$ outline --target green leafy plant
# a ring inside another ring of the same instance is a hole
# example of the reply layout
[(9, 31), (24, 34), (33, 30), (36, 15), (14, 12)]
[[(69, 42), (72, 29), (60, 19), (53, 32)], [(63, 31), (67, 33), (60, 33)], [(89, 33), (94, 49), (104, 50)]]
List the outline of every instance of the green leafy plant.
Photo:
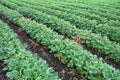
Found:
[[(30, 51), (27, 51), (25, 46), (18, 40), (16, 35), (5, 23), (0, 20), (0, 59), (4, 60), (5, 64), (7, 64), (7, 66), (2, 70), (9, 70), (6, 75), (12, 80), (12, 79), (23, 80), (61, 80), (58, 77), (57, 73), (55, 73), (51, 67), (48, 67), (48, 64), (42, 59), (37, 57), (37, 55), (33, 55)], [(13, 19), (12, 16), (11, 19)], [(16, 18), (15, 20), (17, 20)]]
[[(61, 16), (63, 18), (67, 18), (70, 16), (67, 14), (62, 13), (59, 11), (53, 10), (45, 8), (40, 6), (41, 7), (33, 7), (38, 9), (41, 11), (38, 11), (34, 9), (29, 8), (27, 8), (32, 6), (20, 7), (13, 3), (11, 3), (12, 5), (7, 4), (7, 1), (6, 4), (7, 5), (11, 8), (14, 8), (9, 6), (17, 6), (13, 9), (16, 9), (22, 14), (30, 18), (35, 20), (40, 23), (42, 23), (55, 30), (56, 30), (62, 34), (66, 34), (68, 37), (75, 38), (73, 37), (77, 36), (81, 38), (81, 43), (86, 44), (88, 45), (86, 46), (90, 46), (96, 49), (100, 52), (105, 53), (103, 54), (108, 54), (109, 56), (117, 61), (120, 61), (120, 48), (119, 44), (113, 43), (106, 37), (103, 37), (99, 34), (95, 34), (89, 31), (85, 30), (79, 29), (72, 25), (68, 22), (61, 19), (56, 18), (58, 17), (52, 16), (53, 13), (54, 14), (60, 17)], [(102, 26), (102, 25), (97, 29), (98, 33), (99, 31), (105, 34), (108, 31), (105, 31), (106, 29), (107, 28)], [(116, 32), (116, 29), (118, 28), (113, 28), (111, 33), (113, 33), (115, 32), (119, 34), (119, 32)], [(24, 4), (22, 3), (16, 3), (22, 6)], [(51, 15), (50, 15), (44, 14), (46, 13), (51, 14)], [(112, 34), (112, 36), (116, 36), (113, 34)], [(109, 27), (107, 30), (109, 31)], [(111, 36), (111, 34), (107, 34)], [(115, 38), (118, 39), (120, 38)], [(42, 10), (43, 12), (41, 12)], [(43, 13), (44, 11), (45, 13)], [(78, 18), (77, 20), (79, 20)], [(73, 20), (72, 22), (74, 22)]]
[[(56, 52), (57, 53), (56, 55), (60, 57), (63, 62), (67, 62), (69, 68), (70, 67), (76, 67), (76, 71), (79, 73), (80, 73), (84, 74), (87, 78), (91, 80), (95, 80), (99, 78), (101, 80), (108, 80), (106, 79), (115, 80), (119, 80), (120, 76), (120, 71), (105, 63), (103, 63), (101, 58), (97, 58), (97, 56), (92, 54), (86, 50), (85, 50), (80, 46), (76, 44), (72, 41), (68, 39), (64, 39), (63, 41), (63, 36), (58, 35), (58, 34), (49, 28), (48, 28), (44, 25), (40, 24), (35, 21), (31, 21), (30, 19), (26, 19), (22, 17), (21, 18), (17, 17), (15, 23), (22, 27), (22, 29), (23, 29), (29, 33), (31, 37), (35, 39), (44, 45), (48, 46), (51, 50), (52, 52)], [(3, 6), (0, 6), (0, 13), (4, 14), (4, 15), (10, 19), (9, 16), (12, 16), (12, 12), (13, 13), (17, 11), (11, 10)], [(8, 15), (8, 12), (11, 12), (11, 15)], [(18, 12), (16, 15), (19, 14)], [(52, 47), (53, 49), (53, 50), (51, 49)], [(62, 45), (59, 45), (60, 44)], [(53, 48), (54, 47), (56, 48)], [(58, 49), (59, 48), (61, 49)]]

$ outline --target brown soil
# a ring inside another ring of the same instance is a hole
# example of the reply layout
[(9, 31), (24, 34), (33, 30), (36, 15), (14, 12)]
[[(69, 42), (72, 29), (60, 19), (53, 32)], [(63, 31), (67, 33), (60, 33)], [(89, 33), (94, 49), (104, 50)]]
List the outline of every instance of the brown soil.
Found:
[[(75, 37), (75, 41), (74, 39), (75, 43), (77, 43), (79, 45), (84, 47), (84, 49), (85, 49), (96, 55), (97, 55), (98, 58), (102, 57), (103, 58), (103, 62), (107, 63), (107, 64), (111, 65), (117, 69), (120, 69), (120, 62), (117, 62), (113, 59), (108, 56), (110, 55), (107, 55), (104, 53), (99, 52), (98, 50), (92, 47), (88, 47), (86, 44), (82, 44), (81, 42), (81, 38), (77, 37)], [(67, 39), (65, 38), (69, 39), (71, 38), (66, 35), (64, 35), (64, 39)], [(58, 34), (62, 34), (58, 31), (56, 30), (52, 30), (58, 33)], [(24, 17), (25, 18), (30, 19), (28, 17), (23, 15)], [(49, 25), (46, 26), (49, 27)], [(111, 41), (113, 41), (112, 39)]]
[[(59, 77), (63, 80), (89, 80), (87, 79), (84, 77), (83, 76), (83, 75), (75, 73), (72, 73), (70, 68), (68, 68), (66, 64), (62, 63), (55, 55), (55, 53), (51, 54), (49, 54), (49, 49), (47, 47), (40, 44), (35, 40), (32, 39), (29, 35), (30, 34), (28, 34), (20, 28), (21, 27), (13, 23), (4, 16), (0, 14), (0, 18), (9, 25), (11, 29), (13, 29), (14, 32), (17, 33), (18, 37), (23, 44), (27, 44), (28, 46), (28, 48), (27, 49), (34, 53), (38, 53), (38, 56), (42, 58), (47, 61), (47, 62), (50, 67), (54, 67), (52, 68), (57, 72), (58, 72)], [(103, 62), (107, 63), (118, 69), (120, 69), (120, 62), (116, 62), (116, 61), (110, 58), (108, 57), (110, 56), (101, 53), (96, 49), (95, 49), (91, 47), (89, 47), (84, 44), (81, 45), (86, 49), (99, 57), (102, 57), (103, 58)]]
[[(13, 30), (18, 36), (18, 37), (23, 44), (27, 44), (28, 46), (28, 48), (27, 49), (34, 53), (38, 53), (38, 55), (41, 59), (42, 58), (47, 61), (48, 64), (51, 68), (52, 66), (56, 73), (57, 71), (59, 76), (62, 80), (89, 80), (87, 79), (81, 74), (71, 72), (71, 69), (67, 67), (67, 65), (61, 62), (55, 55), (55, 53), (51, 54), (49, 53), (49, 49), (47, 47), (40, 44), (35, 40), (32, 39), (29, 34), (28, 34), (17, 25), (12, 22), (7, 18), (1, 14), (0, 13), (0, 18), (6, 23), (10, 26), (11, 30), (12, 28)], [(5, 75), (5, 73), (1, 74), (4, 75)]]
[[(98, 58), (102, 57), (103, 58), (103, 62), (107, 63), (107, 64), (111, 65), (117, 69), (120, 69), (120, 62), (117, 62), (113, 59), (108, 56), (110, 55), (107, 55), (104, 53), (99, 52), (98, 50), (92, 47), (88, 47), (86, 44), (82, 44), (81, 42), (81, 38), (77, 37), (75, 37), (75, 43), (76, 43), (81, 46), (82, 46), (87, 50), (96, 55), (97, 55)], [(64, 35), (64, 39), (67, 39), (65, 38), (69, 39), (71, 38), (66, 35)], [(58, 34), (62, 34), (58, 32), (60, 31), (52, 30), (58, 33)], [(28, 18), (29, 19), (27, 16), (24, 16), (24, 18)], [(48, 25), (47, 24), (47, 26), (48, 26)]]

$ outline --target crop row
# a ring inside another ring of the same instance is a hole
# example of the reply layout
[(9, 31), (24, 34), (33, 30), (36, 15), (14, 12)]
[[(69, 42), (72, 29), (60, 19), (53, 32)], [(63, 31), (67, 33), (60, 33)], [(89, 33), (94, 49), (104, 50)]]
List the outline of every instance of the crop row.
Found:
[[(107, 4), (103, 3), (101, 4), (104, 4), (99, 6), (99, 4), (94, 4), (92, 3), (88, 5), (88, 3), (86, 6), (86, 2), (84, 5), (87, 9), (101, 11), (99, 12), (106, 13), (107, 12), (108, 14), (108, 12), (112, 14), (114, 14), (114, 10), (115, 12), (115, 14), (119, 15), (119, 11), (118, 13), (119, 9), (114, 8), (115, 6), (117, 7), (119, 6), (115, 3), (113, 6), (109, 7), (106, 5), (112, 5), (110, 4), (105, 5)], [(79, 7), (82, 6), (77, 4), (77, 6), (76, 6), (75, 3), (73, 6)]]
[(9, 72), (7, 72), (7, 76), (11, 79), (15, 79), (14, 78), (18, 80), (29, 80), (27, 79), (32, 80), (58, 80), (58, 77), (56, 73), (53, 73), (53, 69), (48, 67), (48, 66), (44, 60), (40, 58), (38, 59), (37, 55), (32, 55), (32, 53), (31, 52), (26, 50), (26, 47), (22, 45), (22, 43), (18, 40), (16, 34), (6, 25), (8, 24), (6, 24), (0, 20), (0, 59), (4, 59), (4, 60), (7, 65), (4, 69), (5, 70), (9, 70)]
[[(78, 7), (74, 7), (73, 5), (69, 5), (65, 3), (65, 5), (63, 3), (62, 4), (56, 4), (56, 3), (51, 4), (51, 5), (48, 3), (45, 4), (43, 3), (43, 4), (39, 3), (38, 2), (36, 3), (36, 2), (32, 2), (31, 1), (29, 2), (29, 1), (25, 1), (25, 0), (23, 0), (24, 2), (29, 3), (34, 5), (43, 5), (44, 4), (44, 5), (47, 5), (49, 9), (49, 7), (52, 7), (54, 9), (54, 7), (57, 7), (57, 8), (61, 9), (61, 10), (65, 8), (66, 9), (69, 10), (69, 13), (71, 13), (72, 10), (72, 13), (77, 14), (75, 13), (76, 11), (79, 12), (80, 15), (83, 14), (82, 12), (88, 13), (86, 15), (93, 17), (91, 15), (88, 14), (93, 14), (94, 13), (96, 15), (96, 17), (99, 17), (102, 16), (102, 18), (107, 18), (107, 20), (112, 20), (112, 21), (115, 20), (116, 22), (117, 20), (120, 21), (120, 16), (117, 15), (116, 14), (110, 13), (109, 12), (104, 13), (99, 11), (99, 10), (95, 10), (95, 9), (92, 8), (92, 9), (88, 9), (91, 8), (88, 6), (86, 7), (86, 5), (83, 6), (82, 7), (84, 7), (85, 6), (86, 8), (85, 9), (81, 9), (81, 5), (80, 4), (77, 6), (76, 3), (74, 5)], [(119, 11), (116, 12), (117, 14), (119, 14)], [(71, 9), (70, 11), (69, 9)], [(75, 12), (74, 12), (75, 9)], [(113, 10), (116, 11), (116, 10)], [(55, 5), (57, 5), (55, 6)], [(92, 9), (94, 9), (92, 10)], [(115, 13), (115, 12), (114, 13)]]
[[(91, 1), (88, 2), (86, 1), (81, 2), (81, 1), (72, 2), (68, 4), (68, 2), (65, 2), (67, 5), (74, 6), (74, 7), (79, 7), (85, 9), (93, 10), (94, 9), (94, 10), (97, 10), (101, 12), (103, 12), (105, 13), (108, 12), (112, 14), (114, 14), (114, 10), (116, 15), (116, 12), (117, 12), (117, 15), (120, 15), (119, 12), (116, 11), (119, 11), (119, 6), (118, 5), (119, 5), (118, 1), (117, 2), (109, 1), (109, 2), (112, 2), (112, 3), (108, 3), (108, 1), (106, 2), (104, 0), (103, 2), (100, 2), (98, 1), (99, 3), (96, 4), (96, 3), (91, 3)], [(62, 3), (63, 4), (63, 3)], [(113, 4), (114, 3), (114, 4)]]
[[(99, 17), (93, 14), (91, 14), (87, 12), (79, 11), (80, 13), (77, 15), (81, 17), (88, 18), (88, 19), (94, 19), (97, 20), (99, 22), (103, 23), (107, 21), (107, 19), (105, 19), (103, 20), (103, 18), (101, 19), (101, 17)], [(45, 5), (47, 4), (41, 4), (42, 6), (41, 7), (46, 7)], [(59, 13), (61, 12), (61, 13), (65, 13), (68, 14), (68, 13), (59, 11)], [(57, 12), (58, 10), (54, 10), (53, 8), (52, 11), (54, 11)], [(49, 6), (46, 8), (50, 10)], [(37, 7), (33, 5), (32, 7)], [(26, 4), (30, 4), (30, 3), (26, 3)], [(75, 10), (71, 12), (75, 12)], [(90, 15), (89, 17), (88, 15)], [(17, 3), (17, 0), (16, 3)], [(15, 1), (14, 1), (15, 2)], [(19, 4), (19, 3), (18, 3)], [(31, 7), (31, 6), (30, 6)], [(40, 6), (39, 6), (40, 7)], [(69, 10), (70, 11), (70, 10)], [(74, 14), (74, 13), (73, 14)], [(77, 13), (76, 13), (77, 14)], [(66, 17), (67, 17), (67, 16)]]
[[(66, 5), (57, 6), (59, 5), (53, 4), (52, 5), (49, 3), (48, 5), (47, 4), (39, 4), (37, 3), (35, 4), (36, 3), (26, 2), (26, 3), (33, 4), (33, 5), (44, 5), (45, 6), (46, 5), (47, 6), (47, 8), (53, 8), (53, 9), (57, 9), (65, 12), (65, 11), (68, 11), (68, 13), (72, 13), (77, 15), (81, 17), (84, 17), (92, 20), (97, 20), (98, 23), (106, 23), (112, 26), (120, 26), (120, 24), (118, 20), (117, 21), (114, 21), (114, 20), (109, 20), (109, 21), (106, 19), (106, 17), (101, 17), (102, 16), (96, 15), (96, 14), (93, 14), (93, 10), (92, 13), (89, 13), (87, 10), (83, 10), (83, 9), (79, 8), (79, 10), (76, 10), (76, 8), (73, 7), (73, 8), (71, 8), (72, 6), (66, 6)], [(61, 6), (65, 6), (65, 9), (61, 7)], [(99, 14), (100, 12), (99, 13), (96, 13)], [(56, 7), (54, 8), (54, 7)], [(113, 16), (113, 14), (112, 15)], [(24, 1), (25, 2), (25, 1)], [(60, 4), (59, 4), (60, 5)], [(56, 5), (56, 6), (55, 5)], [(110, 17), (110, 16), (109, 16)], [(114, 16), (115, 17), (115, 16)], [(118, 18), (118, 17), (117, 18)]]
[[(114, 25), (115, 26), (110, 26), (106, 23), (106, 24), (100, 24), (95, 20), (91, 20), (84, 18), (82, 18), (73, 14), (70, 13), (73, 11), (73, 13), (77, 14), (77, 11), (78, 13), (79, 15), (79, 10), (75, 11), (77, 10), (74, 11), (74, 9), (70, 10), (66, 10), (65, 8), (61, 8), (61, 7), (60, 7), (55, 6), (51, 8), (57, 10), (63, 11), (61, 12), (65, 15), (64, 16), (67, 14), (69, 15), (66, 16), (68, 21), (69, 17), (71, 20), (71, 23), (75, 25), (79, 28), (91, 30), (96, 33), (102, 34), (103, 36), (107, 36), (106, 35), (112, 40), (119, 42), (120, 41), (118, 37), (120, 37), (120, 31), (119, 24), (120, 26), (119, 21), (112, 21), (112, 19), (109, 23), (110, 25)], [(51, 7), (49, 5), (48, 4), (47, 8)], [(72, 22), (73, 19), (75, 21)], [(103, 20), (104, 23), (104, 20), (102, 19), (100, 20)], [(68, 13), (65, 12), (68, 11)], [(84, 13), (83, 16), (85, 15)], [(54, 11), (53, 9), (52, 11)], [(93, 16), (95, 16), (94, 14)], [(72, 15), (72, 19), (71, 17)], [(86, 17), (88, 17), (87, 15)], [(106, 22), (106, 19), (105, 21)]]
[[(109, 41), (110, 40), (106, 38), (108, 37), (102, 37), (101, 35), (92, 33), (91, 32), (86, 30), (78, 29), (74, 26), (73, 27), (70, 23), (63, 20), (57, 18), (57, 17), (50, 15), (48, 15), (44, 13), (40, 12), (41, 11), (45, 10), (48, 13), (50, 13), (51, 10), (44, 8), (41, 7), (41, 10), (39, 11), (33, 9), (26, 7), (28, 8), (21, 6), (23, 7), (19, 7), (13, 3), (9, 3), (11, 4), (13, 4), (8, 6), (12, 8), (13, 6), (15, 10), (15, 7), (19, 12), (28, 17), (32, 19), (38, 21), (36, 22), (42, 23), (61, 33), (61, 34), (65, 34), (69, 37), (74, 38), (72, 37), (77, 37), (81, 38), (81, 43), (86, 44), (88, 45), (86, 46), (92, 46), (92, 47), (97, 49), (99, 51), (109, 55), (109, 56), (117, 61), (120, 61), (120, 48), (119, 44), (111, 43), (113, 42)], [(56, 14), (54, 13), (56, 12), (52, 13), (50, 14)], [(7, 2), (6, 3), (7, 5)]]
[[(94, 12), (95, 11), (97, 11), (103, 13), (108, 13), (113, 14), (114, 12), (113, 11), (117, 12), (114, 14), (117, 16), (119, 12), (118, 13), (119, 9), (110, 8), (108, 9), (104, 9), (104, 7), (100, 7), (95, 5), (90, 5), (86, 4), (88, 5), (81, 3), (83, 4), (77, 3), (73, 3), (69, 4), (67, 3), (64, 3), (60, 4), (56, 4), (58, 5), (65, 6), (63, 7), (68, 6), (68, 8), (71, 7), (69, 8), (79, 9), (86, 10), (90, 10)], [(54, 4), (54, 3), (53, 2), (53, 4)]]
[[(58, 6), (59, 5), (53, 4), (50, 6), (50, 4), (47, 5), (47, 4), (38, 4), (40, 6), (40, 5), (44, 7), (51, 8), (53, 10), (54, 9), (63, 11), (63, 14), (65, 12), (71, 13), (79, 16), (84, 18), (86, 18), (90, 20), (96, 20), (96, 23), (93, 24), (107, 24), (114, 27), (119, 27), (120, 26), (120, 24), (118, 20), (117, 21), (114, 21), (114, 20), (107, 20), (106, 17), (101, 17), (101, 16), (92, 13), (92, 14), (88, 12), (87, 10), (85, 11), (85, 10), (75, 10), (75, 8), (68, 8), (68, 6), (65, 5)], [(65, 6), (63, 9), (62, 6)], [(33, 5), (37, 5), (32, 3)], [(27, 2), (28, 4), (31, 4)], [(54, 7), (56, 7), (54, 8)], [(12, 1), (12, 0), (11, 0)], [(13, 1), (14, 1), (14, 0)], [(16, 1), (17, 2), (17, 1)], [(20, 1), (19, 2), (20, 2)], [(53, 6), (54, 5), (54, 6)], [(55, 5), (56, 5), (56, 6)], [(35, 6), (34, 7), (35, 7)], [(71, 7), (71, 6), (70, 6)], [(53, 9), (52, 8), (53, 8)], [(100, 13), (100, 12), (99, 12)], [(113, 14), (112, 14), (113, 15)], [(118, 18), (118, 17), (117, 18)]]
[[(103, 3), (96, 4), (92, 3), (90, 3), (96, 6), (100, 6), (98, 7), (104, 8), (110, 10), (111, 7), (111, 11), (113, 9), (119, 10), (120, 7), (118, 6), (120, 3), (118, 0), (114, 0), (117, 2), (112, 1), (108, 1)], [(109, 4), (109, 2), (110, 2), (110, 3)], [(103, 6), (104, 6), (105, 7), (103, 7)], [(119, 13), (119, 15), (120, 15), (120, 14)]]
[[(56, 10), (50, 9), (52, 10), (45, 8), (48, 10), (49, 10), (49, 14), (55, 13), (52, 15), (55, 15), (68, 21), (75, 25), (77, 25), (75, 26), (81, 29), (93, 30), (91, 31), (102, 35), (103, 36), (108, 36), (109, 38), (110, 39), (119, 43), (120, 43), (120, 38), (117, 37), (120, 37), (120, 28), (117, 26), (110, 26), (106, 24), (101, 24), (97, 25), (98, 23), (94, 20), (89, 20), (85, 18), (82, 18), (73, 14), (69, 13), (63, 12)], [(32, 6), (32, 7), (40, 10), (41, 8), (42, 7), (38, 7), (38, 8), (34, 6)], [(119, 25), (119, 22), (117, 22), (115, 23)], [(43, 10), (46, 12), (47, 12), (47, 11)], [(60, 8), (59, 6), (58, 8)], [(111, 23), (112, 25), (112, 22)]]
[(107, 64), (102, 62), (102, 59), (96, 57), (98, 56), (94, 55), (93, 55), (89, 52), (85, 50), (80, 46), (76, 44), (72, 41), (67, 39), (63, 39), (63, 36), (61, 36), (54, 32), (49, 28), (48, 28), (45, 26), (34, 21), (32, 21), (23, 17), (18, 12), (11, 10), (6, 7), (4, 7), (0, 5), (0, 13), (4, 14), (6, 16), (15, 23), (22, 27), (23, 29), (29, 33), (32, 38), (37, 40), (37, 41), (41, 42), (41, 44), (48, 46), (51, 50), (51, 52), (56, 52), (56, 55), (60, 57), (62, 61), (68, 63), (68, 67), (75, 67), (77, 72), (80, 73), (84, 74), (88, 79), (93, 80), (108, 80), (106, 79), (113, 80), (119, 80), (120, 78), (120, 71)]
[[(107, 12), (111, 13), (111, 14), (117, 14), (117, 15), (120, 15), (119, 13), (119, 9), (115, 9), (114, 6), (117, 6), (118, 7), (118, 5), (115, 5), (111, 7), (105, 7), (104, 5), (106, 5), (104, 4), (101, 8), (100, 6), (96, 6), (99, 5), (98, 3), (97, 5), (93, 5), (93, 3), (89, 4), (88, 3), (85, 3), (85, 1), (82, 2), (82, 1), (79, 2), (79, 1), (72, 1), (72, 2), (64, 1), (64, 2), (63, 1), (53, 1), (51, 2), (51, 1), (42, 1), (42, 0), (37, 1), (37, 4), (50, 4), (51, 5), (57, 4), (58, 5), (68, 6), (69, 7), (69, 6), (73, 6), (74, 8), (78, 8), (79, 7), (80, 9), (87, 9), (87, 10), (92, 10), (93, 11), (93, 10), (96, 10), (103, 13), (106, 13)], [(25, 1), (25, 0), (21, 0), (22, 2), (28, 2), (28, 1)], [(35, 3), (34, 0), (33, 1), (31, 0), (31, 1), (29, 1), (29, 2)], [(58, 2), (59, 4), (57, 4)], [(41, 3), (41, 2), (43, 2)], [(103, 6), (104, 6), (104, 7)]]
[[(79, 12), (79, 14), (77, 13), (77, 15), (81, 15), (82, 14), (83, 15), (85, 12), (87, 17), (88, 16), (89, 17), (89, 20), (91, 18), (91, 19), (94, 19), (92, 17), (94, 17), (92, 14), (96, 15), (95, 18), (97, 18), (100, 19), (101, 16), (103, 18), (108, 20), (108, 23), (111, 19), (112, 21), (120, 21), (120, 17), (117, 15), (116, 14), (113, 14), (109, 12), (104, 13), (102, 11), (99, 11), (94, 9), (94, 10), (85, 9), (84, 10), (79, 8), (73, 7), (73, 6), (60, 5), (60, 7), (65, 8), (68, 10), (70, 9), (72, 11), (73, 14), (73, 11), (75, 11), (75, 10)], [(76, 14), (75, 12), (74, 14)], [(109, 15), (111, 15), (111, 17)], [(118, 12), (117, 13), (118, 13)], [(91, 14), (91, 15), (90, 15)]]

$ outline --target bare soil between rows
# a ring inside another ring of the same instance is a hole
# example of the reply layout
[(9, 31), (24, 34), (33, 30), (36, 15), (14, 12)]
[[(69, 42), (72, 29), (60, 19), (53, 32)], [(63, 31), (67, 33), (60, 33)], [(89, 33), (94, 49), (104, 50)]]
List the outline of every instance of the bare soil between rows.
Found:
[[(21, 29), (21, 27), (15, 24), (7, 18), (4, 15), (0, 14), (0, 18), (6, 23), (9, 25), (12, 30), (13, 28), (13, 30), (18, 36), (18, 37), (22, 43), (28, 45), (28, 48), (27, 49), (34, 53), (38, 53), (38, 55), (41, 59), (42, 58), (47, 61), (47, 62), (50, 67), (54, 67), (52, 68), (57, 72), (58, 72), (59, 77), (63, 80), (89, 80), (86, 78), (82, 76), (84, 75), (80, 74), (71, 72), (72, 69), (67, 67), (67, 65), (61, 62), (60, 59), (55, 56), (55, 53), (51, 54), (49, 53), (49, 49), (45, 46), (41, 45), (40, 43), (33, 39), (32, 39), (28, 33)], [(84, 44), (81, 45), (86, 49), (99, 57), (102, 57), (103, 58), (103, 62), (107, 63), (107, 64), (111, 65), (116, 68), (119, 69), (120, 69), (120, 62), (116, 62), (116, 61), (108, 57), (110, 56), (106, 55), (105, 55), (99, 52), (95, 49), (91, 47), (88, 47)], [(1, 74), (1, 72), (0, 73), (0, 75), (2, 75), (6, 77), (5, 75), (6, 73)], [(10, 80), (8, 79), (1, 79), (4, 80)], [(0, 71), (2, 71), (4, 70), (0, 69)]]
[[(115, 62), (117, 61), (109, 57), (110, 56), (104, 53), (99, 52), (98, 50), (92, 47), (87, 46), (86, 44), (82, 44), (82, 43), (78, 41), (78, 43), (75, 39), (75, 43), (76, 43), (81, 46), (85, 48), (84, 49), (88, 50), (89, 51), (93, 54), (97, 55), (98, 58), (102, 57), (103, 58), (103, 62), (108, 64), (111, 65), (117, 69), (120, 69), (120, 62)], [(66, 35), (64, 35), (64, 39), (67, 39), (65, 38), (69, 39), (71, 38)], [(58, 34), (62, 34), (58, 31), (56, 30), (52, 30), (58, 33)], [(30, 19), (28, 17), (23, 15), (24, 17), (25, 18)], [(49, 27), (49, 25), (45, 25), (48, 27)], [(76, 37), (76, 39), (77, 39), (77, 38)], [(80, 39), (80, 41), (81, 41), (81, 40)]]
[[(98, 58), (102, 57), (103, 58), (103, 62), (108, 64), (111, 65), (117, 69), (120, 69), (120, 61), (118, 62), (116, 62), (116, 60), (109, 57), (110, 56), (104, 53), (99, 52), (98, 50), (92, 47), (87, 46), (86, 44), (82, 44), (82, 43), (78, 41), (78, 42), (75, 40), (74, 39), (75, 43), (76, 43), (81, 46), (85, 48), (84, 49), (88, 50), (89, 51), (93, 54), (97, 55)], [(71, 38), (66, 35), (64, 35), (64, 39), (67, 39), (65, 38), (69, 39)], [(58, 33), (58, 34), (62, 34), (58, 31), (56, 30), (52, 30)], [(28, 17), (24, 15), (23, 14), (24, 18), (30, 19), (28, 18), (30, 17)], [(49, 27), (51, 26), (47, 25), (45, 26)], [(81, 42), (81, 37), (80, 40)], [(77, 39), (76, 37), (75, 39)], [(79, 38), (78, 39), (79, 41)]]
[[(87, 79), (81, 74), (71, 72), (72, 69), (67, 67), (67, 65), (61, 62), (55, 55), (55, 53), (51, 54), (50, 52), (49, 54), (49, 49), (47, 47), (40, 44), (35, 40), (31, 38), (29, 34), (20, 28), (21, 27), (15, 24), (7, 18), (1, 14), (0, 15), (1, 20), (2, 20), (9, 25), (12, 30), (18, 35), (18, 37), (22, 43), (27, 45), (28, 46), (27, 49), (31, 51), (33, 53), (38, 53), (38, 56), (43, 59), (46, 60), (46, 61), (51, 68), (52, 66), (55, 72), (58, 72), (59, 77), (63, 80), (89, 80)], [(2, 73), (0, 72), (0, 74), (4, 76), (6, 75), (6, 73)], [(2, 80), (7, 80), (5, 76), (5, 78), (5, 79)], [(1, 71), (2, 71), (4, 70), (0, 70)]]

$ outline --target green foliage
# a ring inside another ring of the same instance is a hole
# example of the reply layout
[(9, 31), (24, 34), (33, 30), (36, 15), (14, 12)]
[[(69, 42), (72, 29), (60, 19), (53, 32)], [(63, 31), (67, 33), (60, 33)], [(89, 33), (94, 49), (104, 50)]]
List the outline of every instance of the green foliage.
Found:
[[(116, 21), (107, 22), (112, 24), (110, 25), (107, 24), (106, 19), (105, 19), (101, 17), (100, 16), (100, 20), (104, 21), (103, 22), (99, 21), (101, 22), (97, 22), (98, 20), (87, 19), (85, 18), (80, 18), (88, 14), (87, 12), (85, 13), (84, 11), (83, 15), (81, 15), (81, 11), (80, 10), (70, 9), (62, 8), (58, 6), (52, 5), (54, 6), (51, 6), (47, 5), (47, 8), (51, 7), (49, 8), (53, 9), (57, 10), (62, 11), (59, 16), (60, 18), (60, 15), (65, 16), (64, 19), (70, 21), (72, 24), (77, 25), (75, 26), (81, 29), (93, 30), (91, 31), (95, 33), (100, 33), (103, 37), (104, 35), (108, 36), (109, 40), (110, 39), (116, 41), (120, 43), (120, 40), (118, 40), (120, 36), (118, 33), (120, 33), (120, 27), (119, 29), (120, 24), (119, 23), (118, 24), (119, 20), (115, 20)], [(103, 26), (105, 28), (101, 31), (98, 31), (99, 27), (99, 24)], [(112, 19), (110, 17), (112, 17), (111, 14), (108, 14), (106, 15), (109, 15), (109, 18)], [(117, 16), (113, 16), (113, 18), (117, 18), (118, 19), (119, 15), (118, 18)], [(112, 32), (112, 29), (116, 30), (116, 32)], [(96, 19), (94, 17), (96, 16), (92, 15), (94, 16), (90, 17)], [(114, 36), (109, 36), (110, 35), (111, 35), (114, 34)], [(73, 14), (75, 14), (79, 15), (77, 16)], [(94, 12), (90, 13), (90, 14), (94, 14), (92, 13)], [(81, 17), (79, 17), (80, 14)], [(89, 17), (87, 16), (86, 16), (87, 18)], [(101, 23), (105, 22), (104, 23), (104, 24)], [(109, 30), (106, 29), (110, 28), (109, 29)], [(53, 11), (55, 10), (51, 10)], [(71, 13), (72, 11), (72, 15)], [(107, 13), (103, 14), (105, 15), (105, 14)]]
[[(41, 7), (33, 7), (40, 10), (41, 11), (38, 11), (34, 9), (29, 8), (27, 7), (31, 7), (30, 5), (25, 7), (20, 7), (13, 3), (11, 3), (13, 7), (14, 5), (17, 6), (13, 9), (16, 9), (22, 14), (32, 19), (38, 21), (36, 22), (42, 23), (48, 26), (49, 27), (53, 28), (52, 29), (57, 31), (60, 32), (60, 33), (65, 35), (66, 34), (67, 36), (72, 38), (76, 36), (80, 37), (82, 41), (81, 43), (86, 44), (88, 45), (86, 46), (90, 46), (96, 49), (100, 52), (105, 53), (103, 54), (108, 54), (109, 56), (117, 61), (120, 61), (120, 48), (119, 44), (113, 43), (106, 37), (102, 37), (101, 35), (92, 33), (92, 32), (85, 30), (79, 29), (72, 25), (68, 22), (61, 19), (56, 18), (58, 17), (52, 16), (52, 14), (53, 14), (59, 17), (68, 19), (68, 17), (70, 21), (74, 22), (72, 19), (76, 20), (78, 21), (79, 19), (78, 17), (77, 19), (73, 16), (69, 17), (69, 15), (62, 13), (60, 11), (48, 9), (40, 6)], [(107, 35), (112, 36), (113, 36), (113, 38), (117, 40), (118, 38), (119, 40), (118, 36), (117, 38), (114, 36), (119, 35), (120, 35), (119, 32), (117, 32), (115, 31), (120, 29), (116, 28), (109, 28), (108, 27), (106, 32), (106, 30), (106, 27), (104, 27), (101, 25), (102, 26), (97, 26), (97, 29), (96, 30), (98, 33), (101, 32), (105, 34), (106, 34), (106, 33), (108, 30), (108, 32), (113, 33), (118, 33), (116, 34), (112, 34), (112, 35), (108, 33), (107, 34)], [(16, 3), (22, 6), (24, 4), (22, 3)], [(5, 3), (6, 5), (11, 6), (6, 3)], [(52, 39), (50, 38), (48, 37), (48, 39)], [(44, 11), (46, 13), (43, 13)], [(49, 14), (44, 14), (47, 13)], [(50, 14), (51, 14), (51, 15), (47, 15)], [(80, 22), (76, 23), (77, 24)], [(43, 12), (41, 12), (42, 10)], [(73, 18), (71, 19), (69, 18)]]
[[(17, 37), (9, 27), (4, 23), (0, 20), (0, 59), (4, 59), (4, 60), (7, 65), (4, 69), (5, 70), (9, 70), (6, 75), (11, 79), (24, 80), (59, 80), (57, 75), (58, 74), (54, 73), (53, 69), (48, 67), (47, 62), (42, 59), (37, 57), (37, 55), (33, 55), (30, 51), (27, 51), (25, 46), (23, 46), (19, 40), (18, 41)], [(12, 16), (11, 19), (13, 19)]]
[[(51, 49), (52, 52), (57, 52), (57, 56), (61, 57), (61, 60), (68, 63), (68, 67), (76, 67), (76, 71), (85, 75), (88, 79), (93, 80), (97, 80), (99, 78), (101, 80), (108, 80), (106, 79), (113, 80), (119, 80), (120, 75), (120, 71), (105, 63), (103, 63), (101, 58), (97, 58), (97, 56), (92, 54), (89, 52), (85, 50), (80, 46), (74, 43), (73, 41), (66, 39), (63, 40), (63, 36), (61, 36), (54, 32), (50, 29), (45, 26), (34, 21), (28, 20), (30, 19), (22, 18), (24, 17), (19, 18), (15, 17), (17, 18), (16, 23), (20, 26), (26, 31), (30, 34), (30, 36), (37, 39), (37, 41), (38, 41), (47, 46)], [(5, 11), (7, 11), (6, 13), (4, 12), (4, 15), (8, 17), (7, 13), (8, 15), (9, 10), (15, 12), (17, 11), (12, 10), (3, 8), (5, 7), (0, 7), (2, 9), (0, 13), (3, 13), (2, 10)], [(12, 16), (12, 14), (8, 16)], [(16, 15), (19, 14), (18, 12)]]

